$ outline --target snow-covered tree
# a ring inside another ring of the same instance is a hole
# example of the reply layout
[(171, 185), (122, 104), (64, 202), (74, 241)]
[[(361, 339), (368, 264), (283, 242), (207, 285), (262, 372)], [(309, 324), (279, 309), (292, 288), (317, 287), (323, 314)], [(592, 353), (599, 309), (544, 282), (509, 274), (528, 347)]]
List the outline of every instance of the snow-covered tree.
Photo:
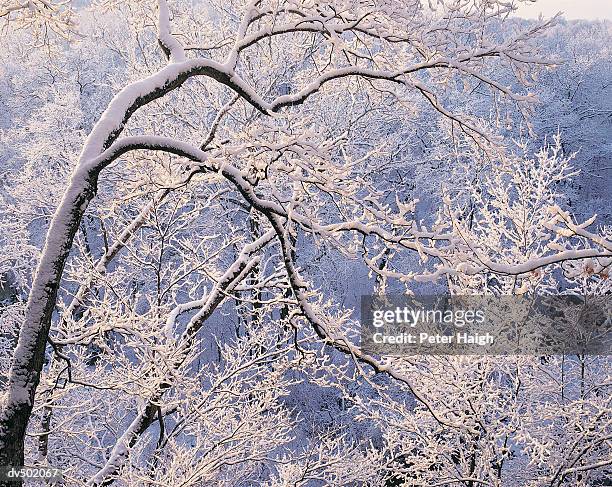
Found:
[[(357, 326), (337, 276), (363, 276), (363, 288), (410, 290), (423, 283), (440, 282), (452, 292), (511, 294), (553, 286), (558, 268), (606, 293), (612, 248), (608, 234), (570, 217), (554, 187), (572, 174), (559, 142), (533, 156), (508, 148), (481, 109), (493, 99), (514, 116), (528, 118), (535, 72), (560, 61), (539, 56), (534, 43), (551, 24), (505, 22), (514, 5), (505, 1), (441, 2), (280, 1), (160, 2), (155, 6), (147, 2), (109, 2), (82, 12), (80, 42), (56, 53), (28, 51), (31, 69), (16, 61), (21, 46), (5, 40), (9, 60), (2, 75), (15, 128), (4, 128), (2, 140), (7, 155), (6, 206), (1, 226), (16, 237), (1, 243), (12, 255), (5, 266), (27, 299), (3, 313), (8, 339), (1, 345), (12, 357), (0, 418), (0, 464), (19, 465), (26, 459), (61, 466), (72, 484), (235, 485), (241, 483), (340, 485), (433, 482), (496, 485), (534, 462), (538, 482), (592, 481), (604, 465), (609, 425), (588, 423), (610, 411), (598, 392), (588, 398), (568, 395), (559, 435), (553, 440), (544, 430), (557, 405), (546, 394), (559, 385), (552, 380), (535, 395), (544, 367), (564, 376), (567, 366), (554, 361), (539, 368), (537, 359), (393, 361), (364, 353), (356, 344)], [(295, 405), (307, 383), (330, 393), (330, 422)], [(590, 431), (571, 451), (564, 442), (572, 428)], [(358, 434), (357, 419), (367, 419), (371, 443)], [(498, 425), (507, 434), (506, 446), (491, 441)], [(431, 209), (440, 185), (441, 213)], [(594, 391), (607, 382), (597, 368)], [(373, 373), (391, 377), (377, 386)]]
[[(375, 385), (379, 394), (353, 397), (359, 420), (376, 424), (384, 437), (389, 459), (389, 477), (394, 485), (526, 485), (601, 485), (609, 472), (610, 418), (610, 364), (606, 357), (593, 355), (543, 357), (525, 354), (517, 356), (425, 356), (389, 359), (387, 365), (402, 374), (412, 386), (404, 395), (390, 392), (386, 384)], [(561, 250), (560, 242), (576, 229), (576, 237), (582, 231), (558, 205), (562, 195), (557, 191), (574, 174), (570, 157), (562, 157), (560, 138), (556, 136), (551, 146), (542, 149), (532, 158), (498, 160), (482, 179), (475, 182), (469, 166), (464, 168), (467, 177), (462, 194), (447, 194), (442, 219), (452, 226), (462, 242), (451, 259), (459, 266), (481, 265), (494, 257), (497, 269), (504, 265), (511, 269), (525, 262), (539, 262), (549, 247)], [(447, 274), (451, 292), (458, 295), (533, 296), (556, 294), (561, 290), (581, 296), (605, 295), (610, 293), (608, 274), (611, 260), (607, 258), (563, 262), (518, 273), (489, 272)], [(519, 323), (523, 312), (515, 301), (497, 301), (506, 322)], [(416, 391), (421, 400), (419, 405), (408, 400), (409, 391)], [(563, 229), (557, 226), (558, 222), (566, 223)]]

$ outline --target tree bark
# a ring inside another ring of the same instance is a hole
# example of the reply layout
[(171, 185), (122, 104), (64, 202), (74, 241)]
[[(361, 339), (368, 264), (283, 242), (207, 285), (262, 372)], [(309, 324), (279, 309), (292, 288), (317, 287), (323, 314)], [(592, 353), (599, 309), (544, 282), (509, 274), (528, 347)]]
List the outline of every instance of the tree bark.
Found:
[(36, 389), (39, 383), (52, 314), (54, 309), (61, 276), (77, 230), (85, 209), (96, 192), (98, 171), (76, 171), (59, 208), (70, 208), (68, 214), (56, 213), (51, 223), (42, 257), (37, 270), (26, 309), (24, 321), (14, 355), (6, 394), (0, 414), (0, 466), (19, 466), (24, 464), (24, 437), (33, 406)]

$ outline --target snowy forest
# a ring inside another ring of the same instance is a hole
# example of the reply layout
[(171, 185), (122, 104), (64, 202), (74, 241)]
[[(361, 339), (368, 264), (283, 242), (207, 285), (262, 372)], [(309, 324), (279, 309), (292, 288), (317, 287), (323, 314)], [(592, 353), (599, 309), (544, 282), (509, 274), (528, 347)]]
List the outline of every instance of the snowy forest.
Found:
[(41, 466), (62, 470), (60, 480), (0, 479), (0, 485), (135, 486), (575, 487), (612, 486), (612, 364), (607, 354), (379, 355), (360, 347), (360, 300), (363, 295), (611, 296), (612, 238), (612, 21), (567, 20), (561, 15), (530, 20), (518, 16), (519, 0), (0, 0), (0, 467)]

